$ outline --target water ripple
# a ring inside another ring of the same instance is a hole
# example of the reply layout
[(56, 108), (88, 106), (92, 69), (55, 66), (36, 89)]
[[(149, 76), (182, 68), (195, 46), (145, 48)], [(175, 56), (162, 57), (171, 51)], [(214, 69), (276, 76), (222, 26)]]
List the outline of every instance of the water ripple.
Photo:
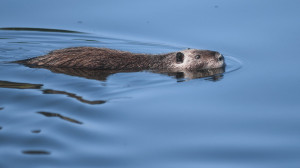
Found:
[(83, 123), (77, 120), (67, 117), (66, 117), (62, 115), (57, 113), (47, 112), (36, 112), (43, 115), (47, 117), (57, 117), (66, 121), (73, 123), (79, 124), (83, 124)]

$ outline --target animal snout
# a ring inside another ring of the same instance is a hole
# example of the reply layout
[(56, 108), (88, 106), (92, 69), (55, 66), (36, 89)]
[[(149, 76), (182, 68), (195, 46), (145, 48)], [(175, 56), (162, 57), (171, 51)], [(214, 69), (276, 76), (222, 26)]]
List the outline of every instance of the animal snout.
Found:
[(224, 56), (218, 52), (216, 52), (215, 56), (218, 61), (223, 61), (224, 60)]

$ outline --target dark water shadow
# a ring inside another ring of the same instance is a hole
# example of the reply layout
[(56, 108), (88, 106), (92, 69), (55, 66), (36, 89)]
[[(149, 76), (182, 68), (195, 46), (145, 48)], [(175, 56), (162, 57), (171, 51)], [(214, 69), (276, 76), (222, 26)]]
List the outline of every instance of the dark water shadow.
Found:
[(66, 121), (77, 124), (83, 124), (83, 123), (77, 120), (67, 117), (66, 117), (62, 115), (57, 113), (45, 112), (41, 111), (43, 112), (36, 112), (43, 115), (47, 117), (57, 117)]
[(67, 96), (75, 99), (83, 103), (94, 105), (95, 104), (103, 104), (107, 102), (103, 100), (88, 101), (90, 100), (83, 99), (81, 96), (77, 96), (76, 94), (63, 91), (59, 91), (50, 89), (41, 90), (43, 91), (43, 94), (60, 94), (67, 95)]
[(41, 150), (26, 150), (22, 151), (23, 154), (34, 155), (50, 155), (51, 153), (47, 151)]
[(6, 88), (21, 89), (41, 89), (43, 85), (41, 84), (36, 84), (24, 83), (20, 83), (5, 81), (0, 81), (0, 88)]
[[(68, 93), (70, 92), (56, 90), (48, 89), (42, 89), (43, 84), (39, 84), (21, 83), (5, 81), (0, 81), (0, 88), (20, 89), (37, 89), (42, 91), (44, 95), (45, 94), (60, 94), (65, 95), (71, 98), (73, 98), (83, 103), (93, 105), (103, 104), (106, 103), (106, 100), (97, 100), (93, 101), (87, 100), (73, 93)], [(1, 107), (0, 110), (2, 110)]]
[(41, 130), (33, 130), (30, 132), (37, 134), (41, 132)]
[(0, 30), (4, 30), (17, 31), (33, 31), (37, 32), (35, 31), (42, 32), (52, 32), (67, 33), (77, 33), (84, 34), (83, 32), (73, 31), (69, 30), (57, 29), (39, 28), (35, 28), (23, 27), (3, 27), (5, 28), (0, 28)]

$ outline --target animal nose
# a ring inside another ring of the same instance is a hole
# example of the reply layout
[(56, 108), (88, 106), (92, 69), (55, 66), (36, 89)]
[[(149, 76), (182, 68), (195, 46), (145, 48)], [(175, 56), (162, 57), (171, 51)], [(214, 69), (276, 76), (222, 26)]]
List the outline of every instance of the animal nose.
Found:
[(223, 55), (218, 52), (216, 52), (215, 56), (217, 60), (222, 61), (224, 59)]

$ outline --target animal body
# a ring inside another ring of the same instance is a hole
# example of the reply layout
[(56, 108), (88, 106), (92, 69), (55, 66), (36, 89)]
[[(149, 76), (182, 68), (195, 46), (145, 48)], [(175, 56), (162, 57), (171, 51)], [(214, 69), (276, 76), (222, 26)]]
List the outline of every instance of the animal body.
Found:
[(46, 55), (18, 61), (15, 62), (36, 67), (49, 67), (72, 68), (83, 68), (105, 70), (160, 70), (173, 71), (194, 70), (198, 70), (220, 68), (225, 66), (225, 61), (223, 55), (216, 51), (192, 49), (188, 49), (176, 52), (172, 52), (164, 54), (148, 54), (134, 53), (106, 48), (84, 47), (73, 47), (64, 49), (54, 50)]

